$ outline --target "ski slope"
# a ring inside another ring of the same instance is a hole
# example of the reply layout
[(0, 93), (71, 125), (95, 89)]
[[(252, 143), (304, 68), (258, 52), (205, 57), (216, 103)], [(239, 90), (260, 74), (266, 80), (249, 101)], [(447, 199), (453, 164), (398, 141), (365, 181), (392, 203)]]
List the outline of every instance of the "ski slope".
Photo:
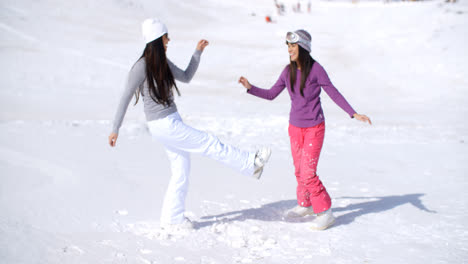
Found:
[[(292, 13), (290, 7), (293, 1), (286, 1), (287, 14), (277, 17), (273, 1), (107, 0), (98, 1), (3, 0), (0, 4), (0, 258), (2, 263), (204, 263), (339, 263), (468, 263), (468, 197), (467, 193), (468, 151), (468, 79), (468, 4), (461, 0), (453, 5), (443, 1), (401, 2), (360, 1), (354, 4), (347, 1), (312, 1), (312, 13)], [(186, 235), (170, 235), (159, 230), (159, 217), (162, 200), (170, 175), (168, 160), (162, 146), (152, 141), (146, 127), (142, 104), (129, 108), (115, 149), (108, 146), (107, 138), (128, 70), (140, 56), (144, 46), (139, 25), (144, 18), (157, 16), (167, 23), (170, 39), (168, 57), (182, 68), (187, 64), (198, 40), (204, 38), (209, 40), (196, 75), (190, 84), (178, 84), (182, 94), (176, 101), (180, 113), (186, 123), (216, 135), (225, 142), (247, 149), (267, 144), (273, 148), (273, 155), (260, 181), (253, 180), (204, 157), (192, 155), (191, 184), (187, 200), (187, 216), (194, 221), (196, 230)], [(290, 102), (287, 92), (270, 102), (247, 95), (237, 80), (242, 74), (254, 85), (267, 88), (275, 82), (289, 58), (283, 38), (288, 30), (307, 29), (312, 34), (312, 56), (323, 65), (335, 85), (357, 111), (371, 117), (373, 125), (369, 126), (351, 119), (323, 93), (321, 97), (326, 119), (327, 130), (318, 171), (332, 198), (336, 222), (332, 228), (321, 232), (311, 231), (308, 218), (293, 223), (283, 218), (284, 211), (295, 206), (295, 181), (287, 131)], [(265, 15), (272, 16), (274, 23), (265, 24)]]

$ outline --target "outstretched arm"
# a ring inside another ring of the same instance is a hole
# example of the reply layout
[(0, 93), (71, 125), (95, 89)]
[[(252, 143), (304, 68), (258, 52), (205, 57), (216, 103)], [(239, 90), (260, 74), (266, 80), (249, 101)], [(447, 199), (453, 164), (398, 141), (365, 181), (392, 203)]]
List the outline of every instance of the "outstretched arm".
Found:
[(129, 104), (134, 94), (137, 89), (144, 81), (146, 77), (145, 74), (145, 64), (144, 60), (139, 60), (131, 69), (128, 75), (126, 84), (116, 112), (113, 124), (112, 131), (109, 137), (109, 143), (111, 147), (115, 146), (120, 128), (127, 110)]
[(265, 89), (259, 88), (250, 84), (246, 77), (241, 76), (238, 82), (242, 84), (247, 90), (248, 93), (253, 95), (264, 99), (271, 100), (275, 99), (285, 88), (286, 87), (286, 83), (285, 70), (284, 70), (275, 84), (269, 89)]
[(168, 65), (175, 79), (182, 82), (186, 83), (190, 82), (198, 68), (200, 61), (201, 54), (209, 43), (207, 40), (200, 40), (197, 45), (197, 47), (195, 53), (193, 54), (188, 66), (185, 70), (182, 70), (174, 64), (168, 59)]
[(358, 114), (351, 106), (346, 100), (343, 95), (339, 92), (329, 79), (328, 75), (321, 65), (316, 65), (318, 66), (317, 71), (317, 76), (319, 84), (335, 103), (346, 112), (350, 115), (350, 117), (360, 121), (367, 122), (370, 124), (372, 124), (370, 119), (365, 115)]

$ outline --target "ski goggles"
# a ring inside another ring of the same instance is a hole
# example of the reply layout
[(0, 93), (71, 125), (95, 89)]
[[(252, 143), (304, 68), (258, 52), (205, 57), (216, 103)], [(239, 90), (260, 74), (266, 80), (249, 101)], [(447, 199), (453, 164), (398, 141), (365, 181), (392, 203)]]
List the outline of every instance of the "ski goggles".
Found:
[(295, 43), (299, 42), (300, 38), (299, 35), (294, 32), (288, 32), (286, 36), (286, 41), (289, 43)]

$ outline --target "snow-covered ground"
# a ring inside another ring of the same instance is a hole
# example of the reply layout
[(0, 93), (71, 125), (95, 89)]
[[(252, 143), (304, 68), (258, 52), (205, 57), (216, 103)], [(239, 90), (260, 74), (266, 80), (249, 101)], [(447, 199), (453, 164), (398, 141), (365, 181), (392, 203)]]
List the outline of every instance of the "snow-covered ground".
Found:
[[(468, 4), (462, 0), (454, 5), (439, 0), (413, 3), (361, 1), (357, 3), (312, 1), (312, 13), (291, 13), (288, 2), (286, 16), (277, 17), (272, 0), (207, 1), (119, 0), (30, 1), (22, 0), (1, 0), (0, 10), (0, 263), (7, 263), (403, 263), (468, 263), (468, 180), (468, 51)], [(168, 235), (158, 229), (161, 203), (170, 174), (168, 161), (162, 146), (151, 141), (145, 123), (141, 104), (129, 108), (116, 149), (107, 146), (107, 138), (127, 72), (142, 51), (144, 45), (140, 33), (141, 20), (157, 15), (167, 23), (170, 33), (169, 57), (181, 67), (187, 64), (198, 40), (204, 37), (210, 41), (196, 76), (190, 84), (178, 84), (183, 96), (176, 99), (179, 111), (188, 124), (215, 134), (224, 141), (248, 149), (265, 144), (272, 146), (273, 156), (260, 181), (255, 181), (204, 157), (193, 155), (191, 185), (187, 201), (188, 216), (195, 222), (196, 230), (184, 236)], [(327, 120), (327, 133), (319, 167), (319, 175), (332, 196), (337, 223), (327, 231), (317, 232), (310, 230), (308, 221), (290, 222), (282, 217), (284, 211), (295, 205), (295, 182), (287, 132), (289, 101), (286, 91), (272, 103), (247, 95), (236, 80), (243, 74), (255, 85), (267, 88), (274, 83), (288, 60), (284, 39), (285, 32), (303, 27), (313, 34), (312, 54), (327, 70), (333, 82), (358, 112), (369, 115), (374, 124), (369, 126), (351, 119), (323, 93), (322, 100)], [(271, 15), (275, 23), (265, 24), (265, 15)]]

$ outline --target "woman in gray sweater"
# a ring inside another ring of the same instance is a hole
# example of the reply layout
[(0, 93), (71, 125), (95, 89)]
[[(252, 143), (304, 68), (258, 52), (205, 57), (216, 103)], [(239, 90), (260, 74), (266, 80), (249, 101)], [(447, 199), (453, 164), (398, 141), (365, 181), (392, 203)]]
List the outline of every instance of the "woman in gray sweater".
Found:
[(142, 25), (142, 33), (147, 45), (142, 55), (129, 72), (128, 79), (114, 119), (112, 132), (109, 136), (109, 145), (115, 147), (120, 128), (129, 104), (134, 94), (137, 102), (141, 93), (143, 99), (145, 115), (150, 132), (154, 140), (161, 142), (165, 146), (171, 165), (172, 176), (163, 203), (161, 218), (161, 227), (172, 230), (192, 229), (193, 225), (189, 219), (184, 216), (185, 206), (185, 199), (188, 189), (188, 179), (190, 171), (190, 158), (189, 153), (199, 153), (219, 161), (237, 170), (243, 174), (259, 179), (263, 171), (263, 167), (270, 157), (271, 149), (263, 147), (255, 152), (244, 151), (230, 145), (221, 143), (218, 138), (210, 134), (193, 128), (185, 124), (178, 113), (173, 94), (174, 90), (180, 95), (175, 80), (189, 83), (198, 67), (203, 50), (209, 43), (205, 40), (199, 41), (187, 69), (182, 70), (172, 63), (166, 56), (167, 45), (170, 40), (166, 26), (157, 19), (146, 19)]

